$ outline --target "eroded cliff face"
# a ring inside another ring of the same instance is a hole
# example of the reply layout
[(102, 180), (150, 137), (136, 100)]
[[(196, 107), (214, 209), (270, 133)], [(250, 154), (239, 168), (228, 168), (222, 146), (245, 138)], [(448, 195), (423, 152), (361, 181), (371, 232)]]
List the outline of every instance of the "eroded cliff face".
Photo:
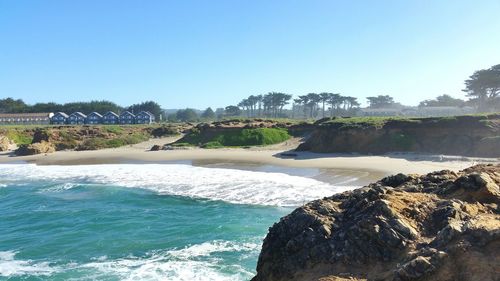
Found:
[(479, 281), (500, 280), (500, 165), (479, 165), (460, 172), (444, 171), (436, 172), (423, 176), (397, 174), (363, 188), (315, 201), (300, 207), (271, 227), (264, 241), (257, 267), (257, 274), (252, 281), (289, 280), (420, 280), (475, 280)]
[(359, 153), (380, 154), (391, 152), (415, 152), (484, 157), (500, 157), (500, 118), (497, 114), (488, 116), (462, 116), (450, 118), (420, 118), (405, 120), (391, 120), (379, 127), (362, 124), (347, 124), (340, 122), (326, 122), (318, 124), (309, 138), (296, 150), (303, 151), (338, 153), (348, 153), (355, 152)]

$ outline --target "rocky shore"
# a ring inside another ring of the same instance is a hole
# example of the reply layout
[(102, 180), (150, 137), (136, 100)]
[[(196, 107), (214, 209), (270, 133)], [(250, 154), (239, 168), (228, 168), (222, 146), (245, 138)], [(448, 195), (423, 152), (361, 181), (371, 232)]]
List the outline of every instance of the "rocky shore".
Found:
[(252, 281), (291, 280), (320, 280), (324, 281), (343, 280), (466, 280), (496, 281), (500, 279), (500, 165), (478, 165), (459, 172), (445, 170), (421, 176), (400, 174), (388, 177), (360, 189), (339, 194), (309, 203), (297, 209), (271, 227), (264, 241), (257, 267), (257, 274)]

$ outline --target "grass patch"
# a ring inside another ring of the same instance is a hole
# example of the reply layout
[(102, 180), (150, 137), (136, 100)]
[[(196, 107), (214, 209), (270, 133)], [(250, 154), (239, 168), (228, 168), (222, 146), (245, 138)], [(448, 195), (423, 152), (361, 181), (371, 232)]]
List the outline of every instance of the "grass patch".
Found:
[(28, 144), (32, 144), (31, 143), (33, 139), (33, 135), (30, 133), (26, 131), (14, 130), (8, 130), (5, 134), (7, 137), (8, 138), (18, 145)]
[(381, 128), (390, 122), (398, 122), (419, 123), (422, 121), (418, 118), (396, 117), (346, 117), (344, 118), (333, 118), (321, 123), (320, 126), (336, 126), (340, 129), (354, 129), (358, 128), (361, 129), (373, 127), (376, 128)]
[(107, 125), (109, 126), (104, 126), (102, 127), (106, 132), (116, 134), (118, 135), (123, 133), (124, 129), (122, 127), (115, 125)]
[(123, 146), (135, 144), (148, 140), (150, 137), (144, 134), (135, 133), (128, 135), (122, 136), (111, 139), (100, 138), (96, 137), (84, 140), (81, 144), (76, 147), (76, 150), (97, 150), (107, 148), (117, 148)]

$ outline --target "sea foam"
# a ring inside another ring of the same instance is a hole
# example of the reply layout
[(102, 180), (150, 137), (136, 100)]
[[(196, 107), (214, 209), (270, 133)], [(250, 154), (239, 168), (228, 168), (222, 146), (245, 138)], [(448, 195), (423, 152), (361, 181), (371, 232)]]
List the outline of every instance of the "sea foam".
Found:
[(355, 188), (355, 186), (333, 185), (308, 178), (279, 173), (262, 172), (231, 169), (198, 167), (176, 164), (135, 164), (101, 165), (57, 166), (39, 166), (32, 164), (13, 164), (11, 165), (0, 165), (0, 178), (10, 181), (48, 181), (58, 185), (50, 191), (65, 190), (83, 184), (98, 184), (134, 188), (141, 188), (151, 190), (161, 194), (183, 196), (194, 198), (203, 198), (213, 200), (221, 200), (232, 203), (283, 206), (297, 206), (312, 200), (332, 195), (332, 194)]
[(17, 276), (22, 275), (36, 275), (34, 276), (43, 275), (49, 275), (58, 270), (57, 268), (51, 267), (48, 262), (35, 262), (31, 260), (24, 260), (14, 259), (17, 253), (13, 251), (0, 251), (0, 276), (7, 277)]
[(41, 276), (57, 278), (68, 274), (82, 277), (74, 280), (98, 280), (102, 279), (137, 280), (154, 281), (158, 280), (199, 281), (203, 280), (212, 281), (247, 280), (255, 274), (246, 270), (237, 264), (225, 264), (219, 259), (212, 255), (216, 253), (226, 252), (257, 253), (260, 247), (260, 243), (240, 243), (215, 240), (178, 249), (163, 251), (155, 251), (142, 257), (132, 256), (110, 260), (106, 257), (101, 257), (89, 262), (80, 264), (74, 263), (51, 265), (47, 262), (37, 262), (29, 260), (15, 259), (16, 253), (12, 251), (0, 252), (0, 277), (31, 276)]

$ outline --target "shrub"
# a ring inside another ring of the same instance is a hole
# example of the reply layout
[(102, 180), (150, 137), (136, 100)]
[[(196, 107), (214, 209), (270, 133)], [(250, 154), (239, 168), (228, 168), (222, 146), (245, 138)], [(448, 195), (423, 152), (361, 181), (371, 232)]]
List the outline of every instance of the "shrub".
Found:
[(185, 143), (192, 145), (199, 145), (204, 148), (219, 148), (225, 146), (231, 146), (235, 147), (242, 146), (268, 145), (282, 142), (290, 138), (287, 130), (280, 128), (257, 128), (253, 129), (230, 130), (217, 132), (214, 136), (207, 137), (211, 134), (204, 134), (198, 130), (193, 130), (176, 144)]

